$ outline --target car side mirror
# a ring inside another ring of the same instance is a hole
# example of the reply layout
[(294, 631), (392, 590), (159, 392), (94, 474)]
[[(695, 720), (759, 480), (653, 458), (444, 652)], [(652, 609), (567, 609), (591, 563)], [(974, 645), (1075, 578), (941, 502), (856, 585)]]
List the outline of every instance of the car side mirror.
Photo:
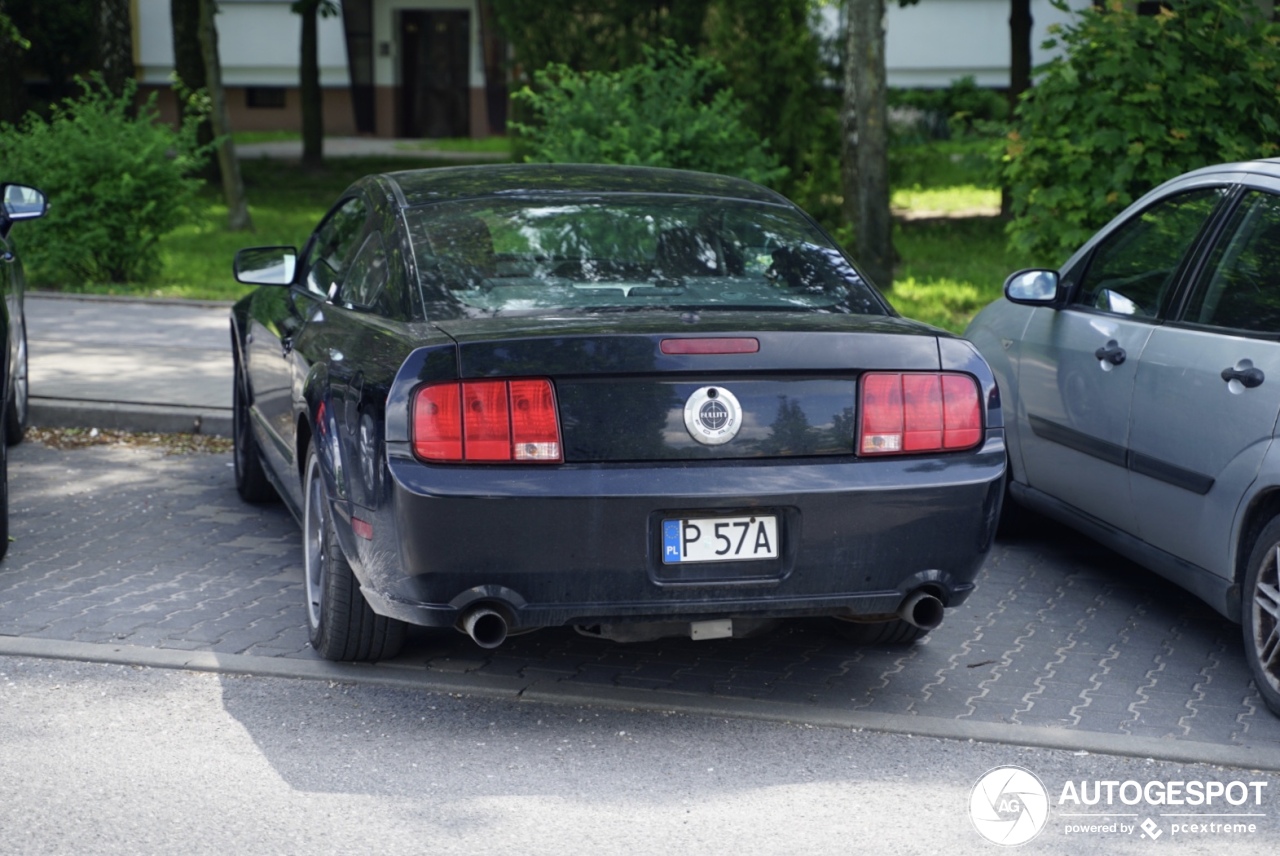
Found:
[(1012, 274), (1004, 283), (1004, 293), (1007, 299), (1014, 303), (1038, 306), (1048, 306), (1057, 302), (1060, 282), (1059, 274), (1055, 271), (1044, 269), (1029, 269)]
[(11, 221), (34, 219), (42, 217), (47, 213), (48, 207), (47, 197), (40, 191), (32, 187), (18, 184), (3, 184), (3, 206), (4, 216)]
[(293, 247), (275, 247), (246, 248), (237, 252), (234, 262), (234, 271), (237, 281), (246, 284), (272, 286), (288, 286), (293, 284), (297, 261), (297, 250)]

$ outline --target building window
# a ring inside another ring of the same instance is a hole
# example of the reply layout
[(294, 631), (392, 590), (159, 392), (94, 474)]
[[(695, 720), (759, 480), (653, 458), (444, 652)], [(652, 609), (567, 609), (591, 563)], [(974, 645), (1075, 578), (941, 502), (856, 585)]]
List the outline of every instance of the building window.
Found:
[(286, 90), (282, 87), (249, 87), (245, 88), (246, 104), (247, 108), (262, 109), (283, 109), (286, 105)]

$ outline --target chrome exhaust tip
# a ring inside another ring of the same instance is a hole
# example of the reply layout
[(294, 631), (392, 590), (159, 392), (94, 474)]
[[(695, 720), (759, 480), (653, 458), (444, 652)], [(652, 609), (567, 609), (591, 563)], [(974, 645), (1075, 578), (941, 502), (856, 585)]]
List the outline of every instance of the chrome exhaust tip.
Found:
[(925, 630), (931, 630), (939, 626), (943, 620), (945, 608), (940, 599), (925, 591), (917, 591), (909, 596), (903, 603), (898, 612), (900, 618), (915, 626)]
[(491, 649), (499, 647), (506, 640), (509, 630), (509, 623), (507, 617), (497, 609), (479, 605), (465, 613), (461, 621), (461, 628), (480, 648)]

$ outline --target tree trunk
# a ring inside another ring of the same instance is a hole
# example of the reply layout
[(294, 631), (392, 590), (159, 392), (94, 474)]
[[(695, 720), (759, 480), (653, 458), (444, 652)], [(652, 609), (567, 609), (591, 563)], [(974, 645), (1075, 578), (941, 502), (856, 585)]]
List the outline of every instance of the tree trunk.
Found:
[(889, 199), (884, 12), (884, 0), (847, 0), (844, 80), (842, 170), (845, 213), (856, 231), (855, 260), (875, 285), (882, 289), (891, 288), (894, 253)]
[[(173, 45), (175, 60), (175, 73), (183, 88), (190, 92), (207, 89), (206, 70), (200, 40), (200, 5), (189, 0), (170, 0)], [(208, 184), (216, 185), (221, 183), (221, 172), (216, 157), (210, 157), (199, 173)], [(202, 146), (208, 145), (215, 139), (210, 115), (205, 115), (197, 128), (197, 142)], [(186, 103), (180, 90), (177, 95), (179, 122), (186, 116)]]
[(118, 96), (123, 93), (126, 82), (135, 79), (135, 69), (133, 58), (132, 24), (130, 14), (130, 0), (100, 0), (98, 14), (97, 65), (110, 92)]
[[(1021, 95), (1031, 87), (1032, 53), (1032, 33), (1033, 21), (1031, 13), (1031, 0), (1011, 0), (1010, 15), (1009, 19), (1011, 52), (1010, 63), (1010, 81), (1008, 93), (1010, 120), (1012, 120)], [(1009, 218), (1012, 210), (1012, 200), (1009, 188), (1002, 184), (1001, 193), (1001, 215)]]
[(318, 55), (318, 32), (319, 0), (312, 0), (298, 5), (301, 22), (300, 71), (300, 91), (302, 122), (302, 165), (307, 168), (317, 169), (323, 166), (323, 124), (322, 99), (319, 76)]
[(17, 125), (27, 112), (27, 93), (22, 71), (24, 56), (29, 47), (10, 18), (6, 6), (11, 0), (0, 0), (0, 121)]
[(211, 117), (215, 133), (221, 140), (216, 151), (223, 181), (224, 196), (228, 207), (228, 230), (233, 231), (252, 231), (253, 227), (246, 200), (243, 182), (231, 135), (224, 90), (222, 85), (215, 20), (215, 0), (198, 0), (200, 13), (199, 38), (205, 63), (206, 79), (212, 108)]

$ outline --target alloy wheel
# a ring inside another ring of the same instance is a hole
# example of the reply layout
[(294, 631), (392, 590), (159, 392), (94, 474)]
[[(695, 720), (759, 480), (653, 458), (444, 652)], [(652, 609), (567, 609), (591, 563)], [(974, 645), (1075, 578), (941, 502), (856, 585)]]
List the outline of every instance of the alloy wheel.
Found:
[(1274, 692), (1280, 692), (1280, 580), (1277, 575), (1280, 564), (1280, 543), (1271, 549), (1268, 559), (1263, 562), (1256, 579), (1252, 606), (1251, 624), (1254, 648), (1262, 673)]
[(18, 426), (26, 425), (29, 404), (28, 357), (25, 330), (19, 341), (15, 361), (14, 392), (14, 403)]
[(325, 498), (322, 479), (317, 461), (312, 457), (307, 468), (304, 522), (304, 552), (307, 602), (310, 626), (314, 629), (320, 626), (324, 608), (324, 592), (327, 574), (327, 522), (324, 507)]

